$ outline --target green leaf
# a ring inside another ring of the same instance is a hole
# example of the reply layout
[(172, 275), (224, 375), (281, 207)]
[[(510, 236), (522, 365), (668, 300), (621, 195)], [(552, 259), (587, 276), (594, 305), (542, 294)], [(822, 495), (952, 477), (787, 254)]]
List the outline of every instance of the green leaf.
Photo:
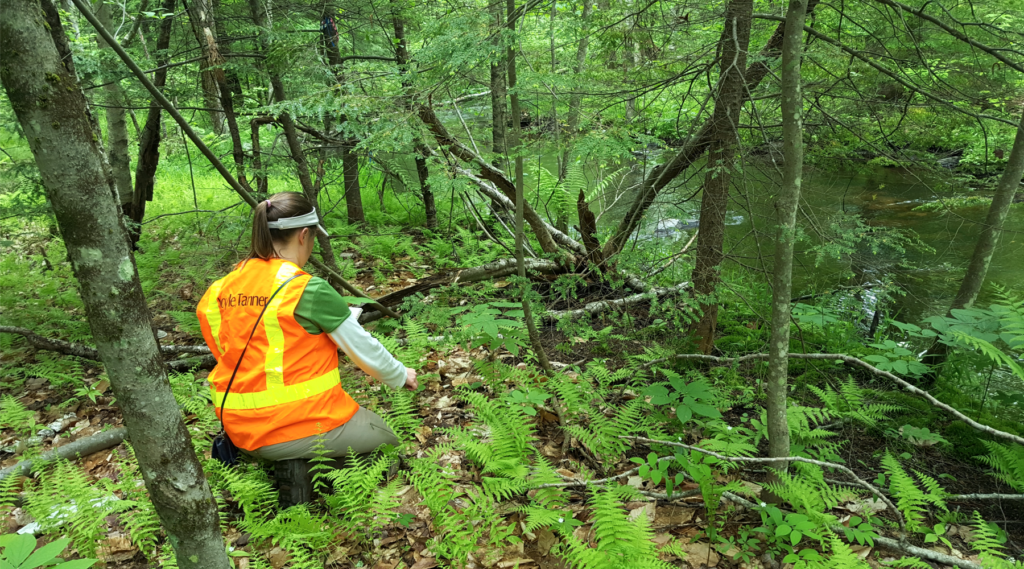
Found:
[(62, 538), (49, 543), (41, 547), (37, 550), (22, 564), (20, 569), (32, 569), (53, 563), (55, 559), (67, 546), (70, 541), (68, 538)]
[(778, 537), (783, 537), (789, 534), (793, 529), (788, 525), (783, 524), (777, 527), (775, 534)]
[(0, 546), (4, 546), (4, 558), (17, 568), (29, 557), (36, 545), (36, 541), (34, 537), (28, 535), (18, 534), (10, 534), (8, 535), (0, 536)]
[(797, 545), (800, 541), (804, 535), (799, 531), (793, 531), (790, 535), (790, 539), (793, 546)]
[(679, 420), (684, 424), (690, 421), (692, 417), (692, 412), (690, 408), (686, 406), (679, 406), (676, 410), (676, 414)]
[(61, 569), (88, 569), (97, 563), (98, 559), (80, 559), (76, 560), (73, 560), (62, 563), (57, 566)]
[(684, 404), (688, 407), (695, 413), (705, 417), (720, 418), (721, 414), (714, 406), (697, 402), (688, 397), (684, 400)]

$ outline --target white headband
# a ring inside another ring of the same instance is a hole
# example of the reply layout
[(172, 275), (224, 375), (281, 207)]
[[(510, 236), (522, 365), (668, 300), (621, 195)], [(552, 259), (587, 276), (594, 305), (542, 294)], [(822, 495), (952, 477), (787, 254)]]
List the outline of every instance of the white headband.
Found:
[(268, 221), (268, 227), (274, 229), (288, 229), (314, 226), (325, 236), (329, 236), (324, 228), (319, 225), (319, 219), (315, 208), (310, 212), (303, 215), (286, 218), (282, 218), (275, 221)]

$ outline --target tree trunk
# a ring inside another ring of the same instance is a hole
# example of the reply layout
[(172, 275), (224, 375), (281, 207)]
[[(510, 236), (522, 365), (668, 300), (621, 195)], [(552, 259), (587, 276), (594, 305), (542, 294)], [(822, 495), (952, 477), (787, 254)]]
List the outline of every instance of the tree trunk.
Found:
[(123, 224), (112, 191), (112, 180), (105, 174), (103, 154), (86, 113), (86, 100), (74, 76), (64, 64), (44, 21), (39, 0), (7, 0), (0, 4), (0, 53), (5, 54), (0, 77), (14, 111), (28, 139), (63, 238), (76, 277), (97, 351), (102, 358), (134, 447), (146, 487), (176, 554), (178, 565), (184, 569), (230, 568), (219, 526), (217, 508), (167, 380), (166, 373)]
[(224, 62), (217, 43), (217, 33), (215, 17), (211, 0), (184, 0), (194, 34), (201, 50), (202, 57), (200, 61), (201, 81), (205, 105), (209, 109), (215, 109), (208, 112), (214, 132), (219, 135), (225, 132), (225, 119), (221, 104), (220, 82), (224, 72), (222, 66)]
[[(539, 332), (533, 317), (529, 298), (532, 286), (526, 279), (526, 272), (524, 260), (524, 241), (525, 237), (524, 216), (524, 170), (523, 157), (519, 147), (521, 140), (521, 123), (517, 119), (520, 115), (519, 97), (516, 89), (517, 77), (515, 44), (511, 43), (507, 49), (507, 73), (511, 112), (513, 119), (507, 142), (509, 150), (514, 153), (515, 191), (515, 250), (517, 265), (517, 273), (522, 283), (522, 294), (521, 301), (524, 317), (532, 347), (541, 367), (548, 373), (552, 372), (551, 365), (541, 342)], [(507, 16), (509, 32), (515, 37), (515, 0), (507, 0)]]
[[(101, 67), (104, 79), (107, 83), (103, 88), (107, 107), (105, 111), (107, 127), (107, 140), (106, 151), (114, 180), (119, 207), (126, 213), (132, 201), (133, 190), (130, 161), (128, 154), (128, 135), (125, 115), (127, 106), (123, 89), (118, 80), (118, 64), (114, 58), (101, 58)], [(114, 29), (110, 11), (114, 5), (100, 0), (98, 9), (95, 13), (102, 24), (108, 29)], [(102, 38), (97, 37), (97, 44), (100, 50), (110, 48)]]
[[(351, 224), (365, 222), (364, 208), (362, 203), (358, 172), (358, 156), (352, 151), (358, 141), (352, 138), (347, 138), (341, 148), (345, 197), (348, 221)], [(335, 75), (335, 79), (339, 86), (344, 84), (344, 78), (338, 36), (323, 35), (322, 39), (329, 65)], [(340, 119), (342, 123), (347, 123), (347, 116), (343, 114)]]
[[(147, 116), (139, 141), (139, 153), (136, 167), (135, 186), (128, 215), (134, 224), (129, 231), (133, 245), (138, 242), (141, 232), (139, 227), (145, 215), (146, 202), (152, 201), (156, 173), (159, 162), (159, 146), (161, 142), (161, 126), (162, 108), (159, 102), (154, 99), (150, 104)], [(167, 55), (174, 17), (166, 17), (161, 22), (156, 48), (158, 69), (154, 74), (153, 83), (160, 89), (166, 84), (167, 69), (163, 67), (168, 63)], [(162, 7), (164, 13), (172, 13), (177, 0), (164, 0)]]
[[(244, 148), (242, 144), (240, 131), (235, 110), (236, 97), (239, 102), (244, 101), (241, 85), (235, 70), (222, 68), (215, 70), (212, 74), (217, 83), (219, 96), (224, 119), (232, 142), (232, 155), (236, 170), (236, 180), (249, 194), (254, 192), (248, 181), (246, 174)], [(220, 60), (224, 63), (224, 55), (230, 53), (230, 41), (223, 41), (220, 46)]]
[[(437, 227), (436, 207), (434, 197), (428, 181), (429, 177), (429, 170), (425, 155), (421, 150), (422, 142), (417, 135), (414, 139), (414, 147), (417, 151), (415, 161), (421, 194), (424, 204), (426, 219), (426, 227), (431, 230)], [(393, 16), (393, 21), (396, 45), (396, 58), (402, 78), (403, 100), (407, 109), (412, 110), (412, 95), (410, 91), (412, 86), (408, 75), (409, 71), (408, 67), (409, 59), (407, 43), (405, 37), (404, 22), (400, 14), (396, 13)]]
[[(621, 222), (614, 235), (605, 244), (603, 257), (608, 259), (623, 248), (631, 236), (638, 228), (647, 210), (663, 188), (702, 156), (709, 146), (713, 131), (712, 127), (716, 119), (714, 115), (704, 122), (698, 130), (669, 161), (658, 166), (645, 178), (629, 210)], [(767, 43), (761, 51), (758, 60), (750, 65), (745, 74), (746, 84), (743, 94), (744, 98), (756, 89), (762, 80), (771, 71), (767, 63), (781, 54), (785, 23), (780, 23)], [(820, 0), (809, 0), (807, 12), (811, 13)]]
[(495, 24), (493, 38), (493, 48), (497, 54), (497, 60), (490, 63), (490, 86), (492, 121), (492, 152), (496, 154), (493, 164), (499, 165), (504, 163), (506, 150), (506, 134), (508, 119), (506, 108), (506, 100), (507, 96), (506, 81), (507, 66), (503, 60), (504, 45), (502, 39), (502, 23), (504, 19), (502, 15), (502, 5), (500, 0), (489, 0), (488, 9)]
[[(801, 64), (803, 28), (806, 14), (806, 0), (790, 0), (786, 18), (786, 27), (782, 58), (782, 99), (781, 104), (783, 128), (784, 158), (782, 187), (776, 206), (778, 223), (773, 278), (773, 294), (767, 394), (767, 425), (769, 445), (769, 457), (790, 457), (790, 435), (787, 418), (788, 372), (793, 255), (796, 233), (796, 216), (800, 197), (803, 161)], [(774, 472), (769, 475), (769, 480), (778, 481), (777, 473), (785, 472), (789, 464), (784, 461), (772, 464)], [(778, 498), (769, 492), (763, 496), (778, 504)]]
[[(1024, 110), (1022, 115), (1006, 167), (999, 180), (996, 191), (964, 277), (947, 314), (951, 316), (951, 310), (970, 308), (977, 299), (985, 280), (1004, 223), (1024, 172)], [(930, 365), (932, 369), (923, 379), (924, 386), (933, 384), (948, 355), (948, 345), (936, 339), (922, 359), (923, 363)]]
[(365, 218), (361, 195), (358, 155), (354, 153), (351, 146), (346, 144), (342, 146), (342, 158), (344, 185), (348, 224), (365, 223)]
[(717, 322), (718, 303), (713, 297), (720, 279), (719, 274), (723, 253), (725, 222), (731, 177), (738, 149), (738, 123), (744, 98), (746, 57), (749, 42), (753, 0), (731, 0), (726, 11), (725, 24), (720, 42), (721, 69), (711, 127), (709, 154), (700, 212), (695, 268), (693, 272), (694, 291), (701, 299), (701, 318), (694, 329), (702, 352), (709, 353), (713, 348)]

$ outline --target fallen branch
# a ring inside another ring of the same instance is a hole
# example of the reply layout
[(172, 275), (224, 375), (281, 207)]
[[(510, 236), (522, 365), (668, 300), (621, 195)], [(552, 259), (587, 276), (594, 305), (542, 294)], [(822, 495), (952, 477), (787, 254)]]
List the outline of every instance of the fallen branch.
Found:
[(321, 261), (312, 257), (308, 260), (320, 270), (326, 273), (333, 279), (340, 283), (344, 288), (355, 296), (372, 300), (368, 305), (373, 307), (383, 314), (396, 319), (400, 319), (400, 316), (388, 308), (379, 303), (349, 283), (340, 275)]
[[(787, 356), (792, 359), (827, 360), (839, 360), (845, 363), (857, 365), (876, 375), (886, 378), (896, 383), (908, 391), (924, 398), (935, 406), (946, 411), (974, 428), (992, 435), (1024, 446), (1024, 438), (978, 423), (949, 405), (938, 400), (926, 391), (914, 386), (903, 379), (889, 372), (881, 370), (870, 364), (858, 358), (843, 354), (835, 354), (817, 353), (807, 354), (791, 353)], [(645, 367), (669, 360), (680, 359), (700, 360), (723, 365), (758, 360), (768, 360), (768, 354), (758, 353), (731, 358), (699, 354), (680, 354), (647, 362)]]
[(118, 428), (81, 438), (58, 448), (49, 451), (34, 459), (24, 460), (10, 467), (0, 470), (0, 481), (11, 475), (26, 476), (41, 464), (57, 459), (69, 460), (87, 455), (116, 446), (127, 437), (127, 428)]
[(550, 322), (567, 318), (574, 319), (608, 310), (641, 302), (645, 300), (649, 300), (680, 292), (690, 287), (688, 281), (674, 286), (665, 288), (654, 288), (649, 291), (614, 300), (598, 301), (589, 303), (583, 308), (574, 310), (556, 311), (550, 311), (542, 315), (544, 320)]
[[(958, 567), (962, 569), (984, 569), (979, 565), (968, 561), (927, 549), (914, 546), (886, 537), (877, 536), (872, 538), (875, 544), (880, 545), (888, 549), (911, 555), (923, 559), (946, 565)], [(759, 506), (730, 492), (723, 492), (722, 498), (749, 509), (756, 510)], [(832, 531), (838, 534), (844, 534), (843, 526), (831, 526)]]
[[(475, 165), (479, 170), (479, 177), (488, 181), (513, 203), (515, 195), (515, 185), (507, 178), (503, 172), (488, 162), (479, 155), (452, 136), (430, 107), (418, 104), (416, 109), (420, 119), (429, 129), (440, 146), (448, 149), (450, 153), (459, 159)], [(536, 235), (542, 250), (546, 253), (556, 253), (559, 249), (545, 223), (530, 204), (524, 203), (524, 216)]]
[[(541, 227), (546, 236), (559, 245), (585, 256), (586, 250), (584, 246), (542, 219), (529, 204), (523, 204), (527, 207), (524, 211), (525, 218), (537, 234), (537, 227)], [(487, 197), (497, 202), (508, 210), (514, 211), (515, 207), (514, 201), (505, 194), (492, 179), (486, 176), (482, 177), (465, 168), (457, 165), (453, 165), (454, 170), (459, 174), (468, 178), (476, 184), (481, 192)], [(431, 155), (437, 157), (439, 153), (424, 145), (425, 150)], [(495, 176), (503, 176), (500, 171), (484, 162), (488, 168), (496, 172)], [(548, 252), (542, 241), (542, 250)], [(467, 147), (466, 151), (472, 153)], [(506, 178), (504, 183), (509, 183)]]
[(717, 459), (729, 462), (764, 463), (793, 462), (801, 462), (839, 470), (848, 476), (860, 486), (870, 492), (887, 506), (896, 516), (900, 527), (901, 535), (906, 535), (905, 521), (901, 513), (883, 492), (871, 484), (865, 481), (849, 468), (839, 464), (795, 456), (785, 457), (738, 457), (722, 455), (716, 452), (699, 447), (678, 442), (657, 440), (636, 436), (621, 436), (620, 439), (649, 444), (658, 444), (682, 448), (711, 456)]
[(6, 333), (19, 335), (25, 338), (29, 344), (38, 349), (57, 352), (87, 359), (95, 360), (99, 359), (97, 351), (93, 348), (79, 344), (60, 340), (46, 338), (27, 329), (13, 326), (0, 326), (0, 333)]

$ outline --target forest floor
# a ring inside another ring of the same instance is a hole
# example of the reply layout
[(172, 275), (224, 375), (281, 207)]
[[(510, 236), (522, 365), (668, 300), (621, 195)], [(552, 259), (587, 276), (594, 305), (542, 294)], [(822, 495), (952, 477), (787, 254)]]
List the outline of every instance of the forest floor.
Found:
[[(761, 525), (760, 513), (727, 502), (710, 512), (699, 494), (671, 499), (638, 499), (621, 505), (629, 518), (646, 517), (662, 560), (683, 567), (753, 568), (769, 566), (753, 552), (735, 547), (714, 549), (706, 540), (709, 522), (718, 525), (720, 538), (739, 538), (742, 532)], [(528, 370), (526, 362), (506, 351), (449, 344), (428, 351), (417, 365), (423, 387), (414, 397), (420, 420), (412, 439), (403, 443), (409, 458), (422, 458), (439, 445), (449, 444), (451, 428), (470, 428), (475, 416), (458, 390), (473, 386), (489, 397), (497, 397), (492, 384), (484, 385), (476, 362), (496, 359)], [(339, 533), (324, 556), (325, 567), (353, 567), (426, 569), (449, 564), (428, 550), (427, 543), (439, 533), (433, 515), (412, 483), (400, 486), (393, 522), (384, 524), (374, 536)], [(39, 426), (49, 426), (62, 435), (43, 439), (40, 452), (124, 423), (104, 381), (93, 383), (103, 370), (95, 363), (81, 360), (85, 383), (94, 386), (95, 401), (66, 387), (54, 387), (41, 377), (28, 377), (18, 389), (19, 401), (32, 411)], [(518, 511), (527, 503), (527, 496), (498, 503), (498, 512), (516, 542), (483, 545), (467, 559), (467, 568), (558, 568), (566, 566), (558, 552), (559, 536), (547, 528), (526, 532), (525, 516)], [(553, 407), (538, 404), (533, 423), (536, 452), (547, 459), (564, 479), (614, 476), (635, 468), (629, 458), (647, 456), (648, 448), (635, 444), (614, 464), (603, 463), (582, 443), (573, 436), (564, 455), (562, 450), (565, 436)], [(626, 336), (590, 340), (567, 337), (553, 327), (542, 329), (545, 346), (557, 366), (570, 379), (597, 359), (611, 370), (624, 365), (630, 356), (643, 353), (644, 343)], [(989, 475), (978, 462), (954, 457), (938, 445), (918, 447), (913, 453), (912, 465), (943, 483), (949, 493), (1008, 493), (1007, 486)], [(840, 452), (847, 465), (868, 481), (877, 477), (877, 451), (892, 442), (876, 431), (848, 422), (834, 426), (838, 439), (846, 441)], [(155, 566), (133, 543), (116, 515), (110, 515), (97, 554), (108, 567), (129, 568)], [(1021, 552), (1024, 545), (1024, 506), (1020, 501), (955, 503), (950, 509), (977, 510), (1006, 529), (1012, 554)], [(261, 556), (275, 569), (290, 566), (289, 552), (268, 541), (255, 541), (229, 521), (226, 539), (234, 549)], [(358, 274), (353, 282), (375, 298), (414, 283), (418, 275), (410, 270), (395, 270), (382, 285), (368, 269), (371, 259), (353, 258)], [(485, 474), (462, 450), (450, 449), (438, 458), (454, 472), (454, 486), (470, 498)], [(80, 458), (77, 463), (91, 480), (106, 478), (116, 481), (121, 474), (117, 457), (127, 453), (124, 444)], [(910, 539), (918, 545), (977, 562), (969, 544), (971, 528), (954, 522), (945, 527), (950, 546), (924, 544), (918, 535)], [(571, 489), (568, 507), (580, 523), (572, 533), (583, 542), (596, 545), (586, 487)], [(203, 340), (182, 330), (164, 310), (170, 305), (159, 300), (153, 305), (155, 326), (166, 332), (162, 344), (201, 345)], [(355, 369), (347, 386), (354, 399), (372, 409), (380, 407), (379, 387)], [(766, 471), (754, 468), (734, 470), (720, 476), (719, 482), (740, 481), (752, 497), (759, 494)], [(11, 428), (0, 430), (0, 468), (16, 464), (22, 457), (12, 453), (20, 438)], [(20, 507), (0, 514), (0, 533), (17, 531), (33, 521)], [(899, 558), (898, 552), (876, 551), (869, 545), (854, 545), (854, 551), (875, 568)], [(615, 293), (602, 285), (593, 285), (569, 307), (564, 300), (552, 309), (574, 308)], [(25, 365), (39, 354), (29, 347), (3, 352), (0, 365)], [(756, 408), (740, 405), (720, 409), (725, 422), (738, 428)], [(834, 511), (842, 522), (861, 512), (864, 504), (851, 499)], [(180, 283), (168, 283), (172, 295), (196, 301), (202, 292)], [(632, 308), (629, 315), (638, 329), (652, 320), (645, 303)], [(650, 480), (631, 475), (620, 481), (641, 490), (657, 491)], [(682, 441), (693, 445), (701, 441), (696, 428)], [(896, 519), (880, 503), (875, 515), (891, 520)], [(235, 557), (236, 568), (249, 569), (248, 557)], [(697, 485), (687, 481), (677, 492), (697, 489)], [(745, 378), (760, 391), (756, 373)], [(533, 380), (542, 385), (546, 378), (535, 372)], [(200, 382), (209, 372), (200, 370), (194, 376)], [(624, 390), (623, 399), (636, 398), (637, 394)]]

